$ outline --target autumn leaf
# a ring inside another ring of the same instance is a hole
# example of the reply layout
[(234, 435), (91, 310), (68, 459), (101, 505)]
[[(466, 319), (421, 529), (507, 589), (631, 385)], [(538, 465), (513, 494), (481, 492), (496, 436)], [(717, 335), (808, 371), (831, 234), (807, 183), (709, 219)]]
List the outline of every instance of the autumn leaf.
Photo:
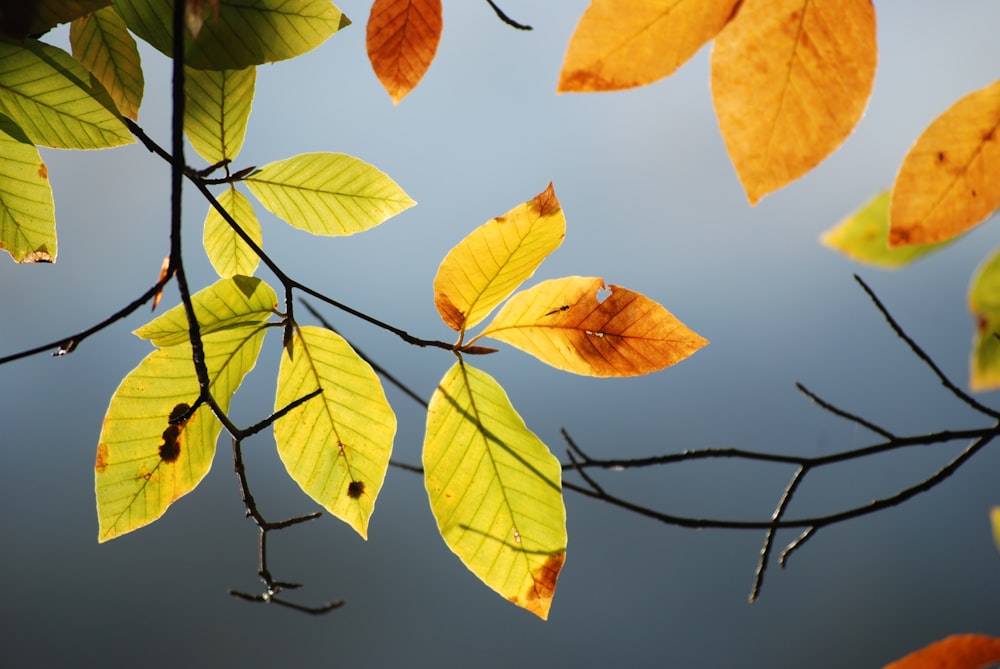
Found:
[(0, 162), (0, 249), (5, 250), (19, 263), (43, 262), (55, 262), (57, 254), (57, 241), (54, 202), (47, 168), (35, 146), (9, 118), (0, 114), (0, 154), (3, 158)]
[(890, 240), (891, 245), (921, 244), (947, 240), (975, 226), (993, 213), (1000, 205), (1000, 136), (1000, 80), (962, 98), (936, 119), (920, 136), (905, 158), (896, 179), (890, 214), (891, 227)]
[(969, 308), (975, 320), (975, 329), (970, 366), (970, 388), (974, 391), (986, 391), (1000, 388), (1000, 340), (997, 336), (1000, 332), (1000, 251), (995, 253), (980, 265), (973, 278), (969, 290)]
[[(203, 245), (213, 267), (221, 277), (230, 277), (240, 275), (251, 276), (257, 268), (260, 259), (213, 206), (208, 212), (204, 226)], [(262, 244), (262, 233), (261, 226), (248, 199), (234, 188), (229, 188), (218, 195), (217, 199), (220, 204), (260, 248)]]
[(952, 635), (927, 646), (885, 666), (883, 669), (984, 669), (1000, 661), (1000, 638), (974, 634)]
[(990, 518), (995, 545), (1000, 549), (1000, 506), (993, 506), (990, 511)]
[(73, 54), (105, 87), (121, 114), (134, 120), (137, 116), (144, 90), (144, 81), (139, 52), (135, 41), (129, 33), (123, 20), (113, 8), (107, 7), (75, 20), (70, 25), (70, 41)]
[(739, 0), (719, 0), (708, 2), (701, 0), (593, 0), (579, 21), (570, 42), (560, 76), (558, 92), (612, 91), (644, 85), (668, 76), (682, 65), (719, 32), (729, 19)]
[(583, 375), (606, 377), (636, 376), (659, 370), (683, 360), (709, 342), (688, 328), (661, 305), (638, 293), (613, 285), (605, 287), (604, 279), (592, 277), (567, 277), (543, 282), (512, 297), (480, 335), (500, 340), (522, 350), (559, 369)]
[(732, 161), (751, 203), (799, 178), (821, 162), (843, 142), (861, 118), (873, 86), (877, 57), (875, 15), (871, 0), (744, 0), (734, 17), (716, 37), (711, 60), (711, 88), (720, 128)]
[(440, 0), (374, 0), (367, 26), (366, 43), (369, 58), (376, 75), (396, 105), (416, 87), (426, 72), (434, 58), (442, 30), (442, 9)]

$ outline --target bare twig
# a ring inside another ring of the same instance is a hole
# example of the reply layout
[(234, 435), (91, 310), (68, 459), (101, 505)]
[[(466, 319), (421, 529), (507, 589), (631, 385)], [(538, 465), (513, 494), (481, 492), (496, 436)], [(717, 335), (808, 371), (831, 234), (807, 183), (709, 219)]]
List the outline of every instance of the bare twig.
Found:
[(504, 12), (503, 12), (493, 0), (486, 0), (499, 18), (506, 24), (516, 29), (528, 31), (534, 29), (530, 25), (518, 23), (512, 19)]

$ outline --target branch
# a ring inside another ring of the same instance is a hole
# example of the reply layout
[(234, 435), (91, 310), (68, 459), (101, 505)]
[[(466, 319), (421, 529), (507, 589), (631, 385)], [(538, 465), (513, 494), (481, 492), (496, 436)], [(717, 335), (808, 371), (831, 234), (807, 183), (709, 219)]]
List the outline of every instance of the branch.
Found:
[(498, 7), (494, 0), (486, 0), (491, 7), (502, 22), (516, 29), (520, 30), (529, 31), (533, 29), (530, 25), (518, 23), (512, 19)]

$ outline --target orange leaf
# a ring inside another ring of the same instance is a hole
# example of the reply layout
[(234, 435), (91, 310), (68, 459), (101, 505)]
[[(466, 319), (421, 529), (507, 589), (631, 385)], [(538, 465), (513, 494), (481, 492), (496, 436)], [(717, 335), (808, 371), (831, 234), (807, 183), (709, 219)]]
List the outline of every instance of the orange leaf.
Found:
[(736, 15), (718, 35), (712, 52), (711, 85), (720, 128), (730, 156), (751, 204), (808, 172), (828, 156), (846, 139), (862, 116), (873, 86), (877, 57), (875, 15), (871, 0), (744, 0)]
[(895, 182), (890, 213), (890, 246), (946, 241), (978, 224), (1000, 206), (1000, 143), (997, 136), (1000, 125), (1000, 80), (962, 98), (934, 121), (918, 139), (904, 160)]
[(887, 665), (882, 669), (981, 669), (1000, 661), (1000, 639), (983, 635), (965, 634), (951, 636), (931, 644), (900, 659)]
[(396, 104), (416, 86), (425, 74), (435, 56), (442, 29), (442, 13), (441, 0), (374, 0), (367, 26), (367, 49), (370, 61), (381, 83)]
[(670, 75), (719, 32), (729, 19), (738, 0), (720, 0), (709, 2), (702, 0), (593, 0), (581, 18), (571, 39), (558, 84), (558, 92), (588, 92), (626, 89), (647, 84)]
[[(548, 281), (514, 295), (480, 336), (486, 336), (503, 341), (532, 355), (555, 368), (583, 375), (606, 377), (636, 376), (660, 370), (689, 356), (708, 342), (683, 324), (661, 305), (638, 293), (613, 285), (605, 287), (604, 279), (593, 277), (567, 277)], [(610, 292), (601, 302), (602, 292)]]

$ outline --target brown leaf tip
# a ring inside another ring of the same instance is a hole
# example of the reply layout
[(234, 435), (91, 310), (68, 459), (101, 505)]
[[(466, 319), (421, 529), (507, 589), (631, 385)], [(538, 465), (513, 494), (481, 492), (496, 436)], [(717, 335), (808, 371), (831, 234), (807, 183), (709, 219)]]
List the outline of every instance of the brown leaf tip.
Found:
[(365, 493), (365, 484), (361, 481), (351, 481), (348, 486), (347, 491), (347, 496), (352, 499), (358, 499)]
[(553, 184), (550, 182), (545, 190), (534, 198), (529, 203), (529, 207), (535, 211), (539, 217), (550, 216), (556, 214), (561, 210), (560, 204), (555, 195)]

